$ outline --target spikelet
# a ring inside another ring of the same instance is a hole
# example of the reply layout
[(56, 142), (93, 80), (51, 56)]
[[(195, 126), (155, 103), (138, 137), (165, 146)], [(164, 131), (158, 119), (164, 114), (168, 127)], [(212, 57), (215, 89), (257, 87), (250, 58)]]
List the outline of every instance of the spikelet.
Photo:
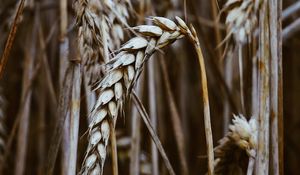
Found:
[(257, 14), (262, 0), (228, 0), (226, 4), (224, 6), (222, 10), (222, 12), (227, 12), (226, 21), (227, 31), (227, 35), (229, 35), (225, 38), (229, 38), (232, 34), (234, 39), (237, 43), (245, 43), (248, 37), (252, 35), (253, 31), (257, 25)]
[(216, 158), (215, 167), (215, 174), (244, 174), (245, 170), (247, 166), (248, 159), (250, 156), (254, 158), (256, 153), (257, 140), (258, 128), (258, 124), (256, 119), (252, 117), (248, 122), (245, 117), (241, 115), (238, 116), (234, 115), (233, 124), (229, 126), (230, 130), (226, 136), (219, 141), (219, 145), (215, 149), (215, 154)]
[(151, 19), (154, 23), (154, 25), (133, 27), (132, 29), (140, 33), (141, 36), (135, 37), (129, 40), (129, 41), (122, 45), (117, 54), (111, 61), (106, 64), (106, 73), (103, 79), (95, 88), (100, 91), (100, 95), (90, 115), (92, 116), (92, 121), (89, 126), (89, 143), (85, 158), (82, 167), (81, 173), (86, 175), (98, 173), (102, 174), (104, 163), (106, 156), (106, 149), (109, 138), (110, 127), (109, 122), (115, 121), (119, 113), (122, 109), (123, 103), (125, 99), (130, 93), (132, 88), (136, 82), (143, 68), (145, 61), (158, 49), (160, 49), (172, 43), (176, 40), (182, 38), (185, 34), (190, 33), (189, 29), (184, 29), (183, 24), (186, 26), (184, 22), (182, 21), (178, 24), (171, 20), (161, 17), (152, 17)]

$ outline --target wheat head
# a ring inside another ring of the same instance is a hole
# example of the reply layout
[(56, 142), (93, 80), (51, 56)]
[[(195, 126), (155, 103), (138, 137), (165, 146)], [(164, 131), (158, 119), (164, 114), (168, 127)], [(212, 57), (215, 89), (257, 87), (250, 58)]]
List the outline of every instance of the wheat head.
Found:
[[(234, 115), (233, 124), (229, 126), (229, 131), (227, 135), (219, 141), (219, 145), (215, 149), (216, 162), (215, 163), (215, 174), (226, 174), (230, 172), (234, 172), (237, 174), (243, 170), (239, 165), (244, 162), (242, 160), (244, 159), (243, 155), (247, 155), (249, 157), (255, 158), (256, 152), (257, 141), (258, 129), (258, 125), (257, 121), (253, 116), (248, 122), (245, 117), (241, 115), (238, 116)], [(246, 158), (246, 163), (248, 160)]]
[(89, 126), (89, 142), (81, 172), (83, 174), (102, 174), (104, 163), (106, 156), (106, 148), (108, 143), (110, 132), (111, 127), (110, 122), (115, 123), (119, 112), (122, 111), (122, 107), (125, 99), (129, 95), (143, 68), (145, 61), (157, 50), (161, 49), (186, 35), (192, 36), (194, 32), (189, 29), (183, 20), (176, 16), (177, 23), (166, 18), (160, 17), (150, 17), (154, 24), (155, 25), (142, 25), (131, 28), (141, 35), (131, 39), (122, 46), (117, 52), (116, 56), (111, 61), (106, 64), (106, 73), (101, 81), (95, 89), (100, 91), (100, 95), (90, 115), (92, 116), (92, 121)]

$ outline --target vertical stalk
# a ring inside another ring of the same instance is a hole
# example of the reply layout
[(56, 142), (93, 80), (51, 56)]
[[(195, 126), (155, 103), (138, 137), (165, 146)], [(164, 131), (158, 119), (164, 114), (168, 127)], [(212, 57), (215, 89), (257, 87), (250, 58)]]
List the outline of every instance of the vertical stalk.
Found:
[[(72, 82), (71, 80), (72, 87), (70, 88), (71, 94), (71, 98), (70, 102), (68, 106), (68, 111), (66, 114), (66, 119), (64, 131), (63, 153), (63, 173), (67, 175), (71, 175), (76, 174), (76, 168), (78, 137), (79, 128), (80, 106), (81, 79), (81, 73), (80, 58), (76, 58), (74, 61), (70, 61), (69, 64), (70, 71), (68, 72), (65, 68), (67, 60), (69, 60), (69, 44), (67, 36), (67, 27), (68, 23), (67, 12), (67, 0), (60, 0), (60, 13), (61, 17), (60, 30), (60, 37), (61, 41), (60, 50), (60, 61), (61, 65), (60, 80), (62, 86), (63, 77), (66, 77), (66, 74), (71, 73)], [(59, 93), (64, 93), (63, 91)]]
[[(67, 22), (68, 18), (67, 17), (67, 0), (61, 0), (59, 5), (60, 15), (60, 35), (59, 56), (59, 82), (60, 92), (61, 96), (64, 92), (63, 91), (63, 82), (66, 75), (67, 65), (68, 67), (69, 46), (69, 41), (67, 37), (66, 38)], [(69, 169), (70, 165), (69, 154), (70, 154), (69, 149), (71, 144), (70, 141), (70, 132), (69, 134), (70, 126), (70, 112), (68, 108), (67, 110), (63, 127), (62, 151), (62, 173), (68, 175), (69, 173)]]
[[(218, 13), (217, 8), (217, 4), (215, 4), (219, 2), (215, 0), (211, 0), (211, 4), (213, 17), (214, 25), (214, 31), (216, 39), (216, 45), (219, 45), (220, 44), (222, 40), (221, 33), (218, 27), (217, 28), (218, 23), (217, 18)], [(221, 59), (222, 57), (222, 50), (221, 48), (223, 47), (219, 47), (219, 49), (217, 51), (218, 59)]]
[(281, 73), (279, 69), (281, 62), (281, 36), (280, 38), (281, 32), (281, 23), (277, 21), (281, 21), (280, 10), (281, 12), (280, 3), (276, 0), (269, 0), (269, 15), (270, 33), (273, 35), (270, 35), (270, 42), (271, 64), (271, 102), (270, 106), (271, 116), (271, 151), (270, 155), (271, 163), (271, 174), (278, 175), (280, 174), (281, 163), (282, 164), (279, 154), (279, 146), (280, 148), (279, 141), (280, 137), (279, 132), (279, 126), (278, 122), (284, 122), (279, 119), (279, 108), (280, 108), (279, 104), (282, 104), (280, 97), (281, 82), (280, 77)]
[[(233, 54), (232, 49), (230, 49), (225, 60), (224, 72), (225, 76), (224, 79), (229, 91), (233, 90), (232, 89), (232, 85), (233, 79), (232, 81), (233, 67)], [(229, 99), (227, 97), (226, 100), (224, 103), (223, 121), (223, 135), (225, 136), (227, 133), (229, 129), (230, 119), (230, 115), (231, 115)]]
[[(131, 142), (130, 161), (130, 175), (139, 175), (140, 173), (140, 151), (141, 131), (141, 119), (139, 115), (140, 115), (138, 111), (134, 105), (132, 105), (132, 111), (131, 130), (131, 136), (132, 142)], [(139, 82), (136, 87), (137, 93), (137, 94), (141, 99), (142, 97), (145, 81), (144, 79), (144, 72), (142, 72), (141, 75)]]
[(81, 70), (80, 63), (71, 63), (73, 68), (73, 72), (72, 93), (70, 108), (70, 129), (69, 133), (70, 135), (70, 139), (69, 156), (68, 154), (69, 160), (69, 165), (68, 169), (67, 174), (70, 175), (76, 174), (76, 166), (77, 154), (78, 136), (79, 128), (80, 108), (80, 101), (81, 81)]
[(243, 48), (242, 44), (238, 44), (238, 52), (239, 64), (239, 68), (240, 84), (240, 94), (241, 106), (241, 110), (244, 115), (246, 115), (245, 111), (245, 107), (244, 92), (244, 84), (243, 63)]
[[(155, 72), (155, 64), (154, 59), (150, 59), (148, 62), (148, 78), (149, 104), (149, 109), (151, 118), (151, 122), (153, 126), (154, 131), (157, 132), (157, 118), (156, 93)], [(151, 145), (152, 171), (153, 169), (152, 174), (155, 175), (159, 175), (159, 164), (158, 151), (155, 145), (154, 141), (151, 142)]]
[(111, 143), (112, 159), (112, 163), (113, 161), (112, 167), (113, 171), (113, 175), (118, 175), (118, 164), (117, 147), (116, 139), (115, 126), (115, 122), (114, 120), (110, 120), (109, 123), (111, 130), (110, 135), (111, 139)]
[(259, 25), (260, 29), (259, 46), (259, 81), (259, 99), (260, 103), (259, 108), (259, 114), (258, 118), (259, 124), (257, 156), (256, 167), (256, 174), (269, 174), (269, 145), (270, 111), (270, 71), (269, 66), (270, 62), (269, 43), (269, 27), (268, 6), (267, 1), (264, 1), (260, 10), (260, 14)]

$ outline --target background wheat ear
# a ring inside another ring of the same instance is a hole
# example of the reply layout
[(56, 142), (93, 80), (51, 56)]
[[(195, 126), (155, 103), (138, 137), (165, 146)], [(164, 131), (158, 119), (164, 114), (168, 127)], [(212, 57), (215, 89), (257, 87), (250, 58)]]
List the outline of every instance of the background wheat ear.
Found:
[(122, 26), (128, 26), (127, 21), (129, 17), (133, 12), (130, 1), (119, 1), (115, 0), (111, 1), (83, 0), (76, 0), (74, 4), (78, 29), (78, 38), (79, 52), (82, 58), (82, 62), (85, 67), (87, 80), (91, 85), (100, 78), (103, 74), (103, 70), (99, 69), (99, 65), (109, 61), (110, 57), (110, 51), (114, 50), (119, 47), (125, 36)]
[[(253, 170), (253, 165), (251, 165), (256, 156), (256, 152), (258, 132), (258, 123), (255, 117), (251, 117), (249, 121), (242, 115), (234, 115), (233, 122), (229, 127), (229, 131), (226, 136), (219, 141), (219, 145), (215, 149), (215, 157), (216, 155), (215, 170), (216, 174), (230, 174), (234, 173), (241, 174), (252, 174)], [(246, 168), (248, 164), (248, 169)]]

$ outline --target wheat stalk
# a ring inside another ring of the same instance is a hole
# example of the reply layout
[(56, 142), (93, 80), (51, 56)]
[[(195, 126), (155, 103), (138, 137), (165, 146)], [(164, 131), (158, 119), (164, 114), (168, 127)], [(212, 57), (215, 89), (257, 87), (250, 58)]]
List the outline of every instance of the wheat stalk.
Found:
[(89, 126), (89, 143), (81, 172), (83, 174), (87, 174), (102, 173), (105, 159), (106, 157), (106, 148), (109, 138), (110, 127), (109, 122), (115, 122), (119, 111), (122, 111), (123, 102), (130, 92), (133, 86), (137, 80), (143, 68), (144, 64), (155, 51), (161, 49), (186, 35), (190, 38), (195, 38), (195, 31), (188, 28), (184, 21), (177, 17), (176, 16), (177, 23), (166, 18), (160, 17), (152, 17), (151, 19), (155, 25), (142, 25), (131, 28), (142, 35), (131, 39), (120, 48), (117, 55), (109, 62), (106, 65), (107, 72), (102, 80), (95, 89), (100, 90), (100, 95), (90, 115), (93, 119)]
[(215, 165), (215, 174), (229, 174), (232, 172), (240, 174), (236, 172), (243, 172), (242, 167), (238, 166), (241, 164), (243, 157), (243, 152), (247, 154), (249, 158), (249, 164), (248, 175), (252, 174), (253, 170), (253, 165), (254, 161), (256, 154), (257, 141), (258, 133), (258, 124), (257, 119), (253, 116), (248, 122), (245, 117), (241, 115), (238, 116), (234, 115), (233, 124), (229, 126), (229, 131), (226, 136), (219, 141), (219, 145), (215, 149), (216, 160)]

